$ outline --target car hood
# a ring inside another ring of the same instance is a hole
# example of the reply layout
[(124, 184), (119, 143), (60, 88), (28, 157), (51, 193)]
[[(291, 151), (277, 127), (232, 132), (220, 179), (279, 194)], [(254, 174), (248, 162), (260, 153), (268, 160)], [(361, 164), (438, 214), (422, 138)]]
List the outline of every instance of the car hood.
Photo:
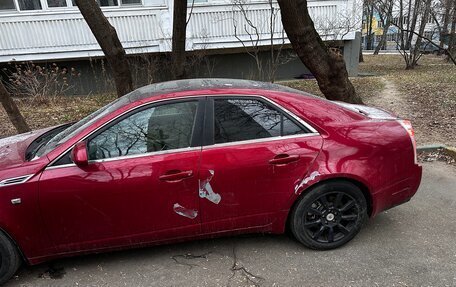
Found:
[(49, 128), (43, 129), (21, 134), (14, 136), (0, 139), (0, 169), (17, 166), (25, 162), (25, 154), (26, 150), (30, 143), (41, 135), (50, 130), (54, 128), (51, 127)]

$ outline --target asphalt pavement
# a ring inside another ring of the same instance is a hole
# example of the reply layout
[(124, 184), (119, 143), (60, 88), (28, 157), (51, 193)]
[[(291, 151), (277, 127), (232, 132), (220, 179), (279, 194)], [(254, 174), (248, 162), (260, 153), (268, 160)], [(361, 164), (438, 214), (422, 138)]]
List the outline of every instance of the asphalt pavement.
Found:
[(385, 212), (370, 220), (356, 238), (342, 248), (329, 251), (312, 251), (302, 246), (288, 235), (254, 235), (206, 240), (170, 245), (64, 259), (32, 267), (23, 267), (6, 286), (332, 286), (456, 286), (456, 167), (439, 162), (425, 164), (422, 184), (416, 196), (409, 202)]

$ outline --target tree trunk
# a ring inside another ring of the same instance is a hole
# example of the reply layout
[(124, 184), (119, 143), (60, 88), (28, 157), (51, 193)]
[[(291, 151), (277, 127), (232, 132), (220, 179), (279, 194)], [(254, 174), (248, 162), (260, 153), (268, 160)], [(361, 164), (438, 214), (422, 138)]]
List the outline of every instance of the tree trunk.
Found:
[[(405, 50), (404, 32), (403, 25), (403, 8), (404, 10), (403, 4), (403, 0), (399, 0), (399, 17), (397, 25), (398, 23), (398, 28), (400, 28), (400, 48), (401, 50)], [(408, 12), (410, 15), (410, 6), (409, 4)], [(411, 0), (408, 2), (411, 3)]]
[(334, 100), (338, 100), (353, 103), (362, 103), (361, 98), (355, 94), (355, 90), (349, 79), (344, 60), (341, 54), (331, 50), (326, 47), (316, 30), (307, 8), (307, 0), (278, 0), (279, 5), (281, 10), (283, 26), (292, 45), (295, 51), (303, 63), (312, 73), (316, 78), (320, 89), (327, 99)]
[[(410, 25), (408, 23), (407, 30), (410, 31), (415, 31), (416, 24), (419, 13), (420, 8), (420, 4), (422, 0), (415, 0), (413, 7), (413, 15), (412, 22), (411, 20)], [(413, 37), (413, 32), (407, 32), (408, 34), (407, 40), (406, 42), (405, 49), (411, 49), (411, 45)], [(411, 9), (412, 9), (410, 6), (409, 9)], [(409, 10), (409, 14), (410, 14), (410, 10)], [(410, 21), (410, 18), (408, 20)]]
[[(378, 55), (380, 49), (382, 48), (383, 42), (382, 40), (386, 30), (383, 27), (383, 32), (380, 40), (375, 47), (373, 54), (374, 55)], [(383, 13), (379, 11), (380, 22), (383, 24), (385, 24), (384, 18), (382, 14)]]
[[(405, 68), (409, 69), (414, 69), (420, 57), (420, 50), (422, 39), (421, 37), (417, 37), (413, 50), (411, 53), (411, 58), (412, 56), (410, 63), (408, 67)], [(419, 28), (418, 35), (424, 35), (425, 25), (426, 27), (427, 20), (429, 17), (432, 0), (426, 0), (424, 13), (422, 15)], [(409, 33), (413, 36), (413, 31)]]
[(363, 52), (363, 44), (361, 40), (360, 44), (359, 57), (358, 61), (359, 59), (359, 63), (364, 62), (363, 54), (362, 50)]
[(11, 97), (9, 93), (6, 89), (2, 82), (0, 80), (0, 100), (11, 122), (14, 126), (16, 129), (18, 133), (24, 133), (30, 131), (30, 129), (21, 113), (16, 104)]
[(441, 28), (440, 35), (439, 33), (440, 45), (439, 45), (442, 49), (444, 46), (444, 38), (447, 37), (448, 37), (448, 25), (449, 25), (451, 9), (452, 5), (451, 0), (445, 0), (444, 3), (445, 8), (443, 18), (443, 24)]
[(373, 4), (370, 4), (370, 9), (369, 6), (369, 2), (367, 5), (369, 13), (369, 20), (367, 23), (368, 27), (367, 32), (367, 50), (372, 50), (373, 42), (372, 32), (373, 28), (372, 25), (373, 19), (373, 15), (374, 9)]
[(84, 18), (105, 55), (108, 63), (112, 71), (116, 87), (118, 98), (128, 93), (133, 90), (133, 84), (132, 75), (126, 53), (119, 39), (115, 29), (109, 22), (104, 15), (96, 1), (92, 0), (76, 0), (76, 3)]
[(176, 79), (181, 79), (185, 77), (185, 64), (186, 58), (185, 49), (186, 43), (187, 9), (187, 0), (174, 0), (173, 17), (173, 24), (172, 47), (172, 76)]
[[(407, 23), (406, 30), (409, 31), (410, 31), (411, 16), (412, 10), (412, 6), (413, 0), (409, 0), (408, 2), (407, 17)], [(411, 47), (407, 47), (407, 41), (405, 41), (405, 43), (402, 48), (404, 50), (406, 50), (410, 48)], [(414, 0), (415, 2), (418, 1), (422, 1), (420, 0)], [(403, 11), (401, 11), (401, 15), (403, 15)], [(401, 2), (401, 6), (402, 4), (402, 0), (400, 0)], [(403, 29), (403, 22), (401, 28), (402, 27)], [(408, 35), (406, 32), (407, 37), (408, 39)], [(403, 21), (403, 17), (402, 20)]]
[(448, 58), (452, 58), (454, 59), (456, 55), (456, 1), (454, 1), (453, 4), (453, 12), (451, 26), (448, 42), (448, 54), (449, 52)]
[(383, 28), (383, 32), (381, 38), (381, 39), (376, 48), (375, 47), (374, 55), (378, 55), (378, 54), (380, 50), (386, 43), (386, 39), (389, 28), (391, 23), (392, 11), (394, 2), (391, 0), (389, 4), (387, 13), (386, 18), (386, 22)]

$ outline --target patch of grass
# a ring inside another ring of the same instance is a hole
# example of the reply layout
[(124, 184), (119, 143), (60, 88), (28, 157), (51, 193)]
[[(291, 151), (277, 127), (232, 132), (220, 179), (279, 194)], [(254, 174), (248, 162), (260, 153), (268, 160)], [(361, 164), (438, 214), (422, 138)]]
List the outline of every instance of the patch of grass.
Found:
[[(405, 103), (397, 107), (397, 113), (405, 116), (412, 121), (420, 144), (435, 143), (442, 143), (456, 147), (456, 135), (453, 130), (456, 122), (456, 66), (448, 62), (442, 57), (430, 55), (425, 55), (421, 58), (417, 67), (412, 70), (405, 70), (404, 61), (400, 55), (364, 55), (364, 62), (360, 64), (360, 72), (373, 74), (376, 76), (350, 78), (356, 91), (367, 104), (371, 104), (373, 97), (378, 102), (382, 103), (382, 92), (385, 87), (383, 78), (393, 82), (398, 92), (404, 100), (397, 102)], [(323, 96), (319, 90), (316, 80), (295, 80), (279, 83), (296, 89), (305, 91), (319, 96)], [(388, 103), (384, 102), (384, 106), (378, 106), (386, 108)]]
[(301, 79), (303, 80), (282, 81), (277, 83), (286, 86), (312, 94), (321, 97), (323, 97), (323, 95), (319, 89), (317, 82), (315, 79)]
[(456, 67), (441, 66), (437, 69), (422, 69), (404, 73), (401, 75), (396, 75), (393, 79), (401, 93), (404, 95), (410, 104), (408, 108), (410, 109), (414, 116), (413, 121), (418, 131), (422, 134), (429, 133), (429, 138), (428, 142), (442, 142), (456, 147), (456, 137), (454, 131), (454, 126), (456, 122)]
[[(116, 99), (116, 96), (112, 94), (103, 94), (101, 95), (79, 96), (74, 96), (58, 97), (48, 103), (50, 104), (33, 105), (26, 99), (16, 99), (17, 104), (31, 129), (34, 130), (79, 120), (103, 106)], [(11, 123), (3, 109), (0, 109), (0, 138), (16, 134), (16, 131)]]
[[(350, 79), (356, 91), (363, 99), (367, 99), (375, 96), (383, 89), (384, 85), (382, 81), (379, 77), (356, 77)], [(318, 87), (317, 81), (313, 79), (308, 79), (304, 80), (298, 80), (278, 82), (283, 85), (299, 90), (318, 96), (323, 97), (323, 95)]]

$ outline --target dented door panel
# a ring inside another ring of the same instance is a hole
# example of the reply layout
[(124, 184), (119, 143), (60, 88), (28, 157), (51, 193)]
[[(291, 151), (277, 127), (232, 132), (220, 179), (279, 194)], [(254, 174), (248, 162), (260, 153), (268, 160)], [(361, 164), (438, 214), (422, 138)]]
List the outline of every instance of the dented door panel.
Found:
[[(95, 249), (111, 246), (148, 242), (181, 236), (197, 235), (200, 230), (200, 223), (198, 193), (198, 165), (200, 154), (200, 147), (192, 151), (110, 161), (90, 164), (87, 168), (71, 167), (52, 169), (44, 171), (40, 183), (40, 203), (45, 223), (52, 239), (60, 251), (79, 249)], [(181, 179), (163, 180), (159, 177), (173, 170), (192, 171), (192, 175)]]
[[(200, 172), (200, 182), (204, 182), (204, 187), (209, 187), (219, 200), (215, 202), (200, 194), (200, 203), (202, 214), (202, 229), (203, 233), (250, 228), (264, 226), (267, 230), (276, 218), (276, 214), (281, 210), (285, 209), (290, 199), (294, 194), (296, 185), (304, 177), (320, 150), (322, 143), (322, 138), (318, 135), (308, 137), (286, 138), (249, 144), (241, 144), (224, 146), (220, 147), (214, 146), (203, 147)], [(280, 155), (298, 156), (298, 160), (285, 164), (273, 164), (269, 161)]]

